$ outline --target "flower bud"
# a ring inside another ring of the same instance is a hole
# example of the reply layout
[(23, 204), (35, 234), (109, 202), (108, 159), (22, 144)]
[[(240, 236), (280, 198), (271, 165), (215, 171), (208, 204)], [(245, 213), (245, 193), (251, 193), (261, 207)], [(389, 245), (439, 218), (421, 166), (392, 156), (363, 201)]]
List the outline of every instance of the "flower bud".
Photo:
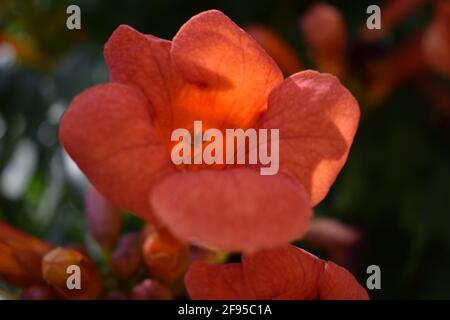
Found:
[(293, 74), (303, 69), (304, 69), (303, 65), (295, 52), (278, 34), (262, 25), (251, 25), (246, 28), (246, 30), (264, 49), (275, 61), (283, 72), (284, 74), (289, 75)]
[(124, 293), (120, 291), (117, 290), (113, 290), (108, 292), (104, 295), (103, 300), (126, 300), (126, 297)]
[(345, 67), (345, 54), (347, 43), (347, 35), (345, 22), (342, 13), (336, 8), (330, 5), (322, 3), (319, 3), (312, 6), (299, 20), (299, 26), (305, 40), (308, 45), (310, 53), (318, 68), (322, 72), (329, 72), (339, 77), (343, 74)]
[[(65, 298), (70, 299), (96, 299), (102, 290), (102, 281), (101, 276), (92, 262), (77, 251), (58, 247), (44, 256), (42, 264), (42, 270), (43, 278), (57, 291)], [(77, 288), (77, 278), (79, 281), (79, 288)], [(75, 285), (75, 288), (68, 288), (72, 285)]]
[(124, 235), (120, 238), (117, 246), (113, 253), (111, 261), (111, 267), (115, 274), (119, 277), (123, 279), (128, 279), (134, 275), (138, 270), (141, 264), (142, 260), (141, 253), (141, 241), (139, 233), (130, 233)]
[(185, 270), (187, 268), (189, 252), (189, 246), (186, 244), (179, 241), (175, 238), (166, 230), (161, 230), (150, 233), (146, 239), (143, 248), (143, 255), (145, 264), (151, 277), (156, 278), (164, 282), (170, 282), (177, 279)]

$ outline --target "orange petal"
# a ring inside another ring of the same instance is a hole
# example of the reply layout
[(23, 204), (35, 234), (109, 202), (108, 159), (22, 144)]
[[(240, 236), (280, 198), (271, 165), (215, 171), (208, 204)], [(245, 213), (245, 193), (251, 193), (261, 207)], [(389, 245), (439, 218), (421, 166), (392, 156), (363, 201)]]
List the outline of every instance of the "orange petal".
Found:
[(148, 194), (155, 181), (163, 174), (174, 169), (167, 150), (161, 143), (156, 131), (152, 126), (147, 100), (141, 92), (130, 86), (119, 84), (106, 84), (90, 88), (75, 98), (62, 118), (59, 134), (61, 143), (98, 191), (108, 198), (118, 207), (126, 208), (145, 218), (152, 218), (148, 203)]
[(328, 260), (325, 264), (325, 266), (321, 281), (319, 285), (319, 296), (321, 300), (368, 300), (369, 298), (366, 290), (357, 283), (353, 275), (343, 268)]
[[(95, 299), (100, 294), (102, 287), (102, 281), (101, 276), (91, 261), (78, 252), (68, 249), (60, 248), (56, 248), (45, 255), (42, 262), (42, 274), (44, 279), (57, 291), (67, 299)], [(67, 285), (68, 278), (72, 275), (67, 272), (72, 265), (78, 266), (80, 270), (81, 288), (70, 290)]]
[(102, 247), (109, 250), (115, 243), (119, 235), (122, 225), (122, 214), (119, 209), (113, 206), (108, 199), (105, 198), (92, 187), (90, 186), (85, 197), (85, 207), (86, 215), (90, 230), (93, 236)]
[(195, 172), (181, 172), (171, 175), (165, 179), (154, 188), (151, 198), (151, 203), (158, 218), (180, 239), (197, 242), (203, 245), (226, 251), (253, 251), (267, 247), (272, 247), (289, 242), (300, 237), (305, 230), (311, 215), (311, 211), (307, 197), (302, 188), (294, 183), (290, 178), (282, 174), (270, 176), (261, 176), (258, 171), (249, 169), (230, 169), (221, 171), (211, 170), (203, 170)]
[(290, 175), (303, 185), (309, 194), (313, 205), (318, 204), (326, 195), (345, 162), (356, 131), (359, 120), (359, 110), (358, 103), (347, 89), (341, 85), (338, 79), (328, 74), (322, 74), (312, 71), (304, 71), (291, 76), (273, 90), (269, 98), (269, 109), (260, 120), (260, 126), (264, 128), (280, 128), (280, 170)]
[(450, 2), (446, 1), (441, 1), (437, 4), (435, 17), (427, 29), (424, 35), (423, 49), (424, 49), (425, 58), (429, 66), (435, 71), (445, 76), (450, 77)]
[[(201, 262), (196, 262), (192, 264), (185, 277), (186, 287), (192, 299), (281, 299), (285, 300), (302, 299), (368, 299), (367, 294), (350, 273), (330, 262), (326, 262), (299, 248), (290, 245), (278, 249), (262, 251), (252, 255), (244, 255), (241, 264), (211, 265)], [(341, 293), (336, 289), (342, 289)]]
[(196, 15), (183, 25), (172, 41), (171, 55), (176, 69), (188, 84), (178, 93), (174, 113), (174, 123), (177, 128), (192, 126), (193, 120), (202, 120), (207, 126), (217, 128), (246, 128), (251, 126), (261, 111), (267, 109), (266, 100), (272, 88), (283, 79), (282, 73), (273, 61), (255, 41), (221, 12), (216, 10), (211, 10)]
[(303, 66), (299, 58), (296, 53), (280, 36), (270, 29), (265, 27), (261, 25), (252, 25), (245, 28), (245, 29), (266, 51), (275, 61), (281, 69), (286, 75), (290, 75), (299, 71), (303, 69)]
[(339, 77), (343, 74), (345, 67), (345, 55), (347, 44), (347, 32), (344, 18), (341, 12), (336, 8), (328, 4), (319, 3), (312, 6), (299, 20), (300, 29), (306, 42), (309, 47), (311, 55), (317, 66), (319, 71), (331, 73)]

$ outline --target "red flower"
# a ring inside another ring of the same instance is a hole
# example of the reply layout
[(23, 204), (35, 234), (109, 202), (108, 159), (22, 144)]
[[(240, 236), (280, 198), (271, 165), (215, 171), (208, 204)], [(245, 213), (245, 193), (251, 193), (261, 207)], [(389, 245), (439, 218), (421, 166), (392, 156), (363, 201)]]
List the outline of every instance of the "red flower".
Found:
[[(156, 223), (165, 225), (177, 238), (224, 250), (252, 251), (286, 243), (301, 236), (305, 230), (311, 214), (311, 208), (324, 198), (346, 160), (359, 120), (359, 107), (353, 96), (332, 76), (310, 71), (297, 73), (283, 81), (281, 72), (272, 60), (252, 38), (219, 11), (211, 10), (193, 17), (179, 31), (171, 42), (142, 34), (127, 26), (120, 26), (112, 35), (105, 47), (105, 56), (110, 71), (111, 83), (97, 86), (87, 90), (75, 98), (62, 120), (60, 130), (60, 140), (67, 151), (87, 176), (95, 188), (119, 207), (124, 207)], [(186, 167), (180, 168), (173, 165), (169, 156), (171, 132), (177, 128), (191, 128), (194, 120), (202, 120), (205, 127), (223, 129), (230, 128), (278, 128), (280, 133), (280, 174), (262, 177), (257, 169), (249, 166)]]
[(221, 265), (209, 265), (203, 262), (194, 262), (186, 274), (185, 283), (188, 291), (192, 299), (236, 299), (291, 300), (306, 299), (341, 300), (348, 299), (353, 300), (368, 299), (367, 293), (347, 270), (329, 261), (324, 261), (301, 249), (290, 245), (279, 249), (259, 252), (253, 255), (244, 255), (242, 263), (237, 263)]

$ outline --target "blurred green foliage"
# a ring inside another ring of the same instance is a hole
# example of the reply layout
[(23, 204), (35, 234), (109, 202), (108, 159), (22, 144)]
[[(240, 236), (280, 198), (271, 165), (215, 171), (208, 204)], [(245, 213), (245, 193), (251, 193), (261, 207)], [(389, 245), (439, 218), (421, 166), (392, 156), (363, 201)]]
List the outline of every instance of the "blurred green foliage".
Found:
[[(211, 8), (220, 9), (238, 24), (261, 23), (270, 27), (282, 36), (298, 53), (312, 67), (297, 27), (297, 18), (314, 1), (277, 0), (247, 1), (185, 1), (181, 0), (151, 1), (62, 0), (18, 1), (0, 0), (0, 36), (13, 36), (27, 43), (26, 51), (40, 57), (31, 63), (0, 64), (0, 218), (23, 230), (58, 244), (77, 242), (90, 243), (83, 212), (83, 192), (86, 182), (63, 155), (57, 140), (58, 120), (64, 109), (75, 95), (93, 84), (107, 81), (108, 77), (102, 54), (102, 46), (118, 24), (128, 24), (143, 32), (170, 39), (182, 24), (196, 13)], [(365, 267), (371, 264), (380, 265), (382, 272), (382, 290), (369, 292), (373, 298), (450, 298), (450, 145), (449, 124), (413, 86), (403, 86), (375, 110), (364, 113), (358, 133), (347, 164), (326, 200), (316, 210), (317, 214), (333, 216), (362, 229), (366, 235), (367, 245), (359, 272), (360, 282), (365, 283)], [(366, 19), (365, 9), (374, 1), (336, 1), (329, 2), (341, 9), (346, 18), (349, 34), (355, 34)], [(380, 45), (386, 48), (395, 45), (405, 34), (422, 28), (431, 14), (428, 7), (413, 15), (395, 29)], [(82, 31), (70, 31), (65, 27), (66, 7), (70, 4), (80, 5), (82, 12)], [(128, 223), (132, 229), (138, 222), (130, 216)]]

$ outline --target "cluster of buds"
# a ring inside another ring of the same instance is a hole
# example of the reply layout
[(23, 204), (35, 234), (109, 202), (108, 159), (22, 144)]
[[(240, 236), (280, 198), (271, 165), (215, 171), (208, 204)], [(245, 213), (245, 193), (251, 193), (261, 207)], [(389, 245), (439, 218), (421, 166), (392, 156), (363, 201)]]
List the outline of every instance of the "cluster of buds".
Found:
[[(10, 285), (21, 289), (20, 298), (27, 299), (93, 299), (100, 295), (102, 287), (102, 277), (90, 259), (80, 252), (71, 249), (53, 246), (13, 228), (0, 221), (0, 278), (6, 281)], [(67, 285), (69, 266), (77, 266), (82, 276), (79, 290), (70, 290)]]
[[(146, 225), (139, 231), (122, 233), (123, 213), (93, 188), (89, 188), (85, 198), (85, 212), (90, 232), (103, 252), (103, 259), (91, 259), (82, 245), (58, 246), (50, 244), (16, 229), (0, 221), (0, 280), (15, 288), (11, 293), (21, 299), (32, 300), (61, 299), (101, 299), (166, 300), (185, 296), (185, 291), (182, 279), (191, 260), (214, 261), (218, 255), (206, 250), (192, 247), (175, 239), (167, 230)], [(73, 287), (71, 277), (79, 276), (79, 283)]]

